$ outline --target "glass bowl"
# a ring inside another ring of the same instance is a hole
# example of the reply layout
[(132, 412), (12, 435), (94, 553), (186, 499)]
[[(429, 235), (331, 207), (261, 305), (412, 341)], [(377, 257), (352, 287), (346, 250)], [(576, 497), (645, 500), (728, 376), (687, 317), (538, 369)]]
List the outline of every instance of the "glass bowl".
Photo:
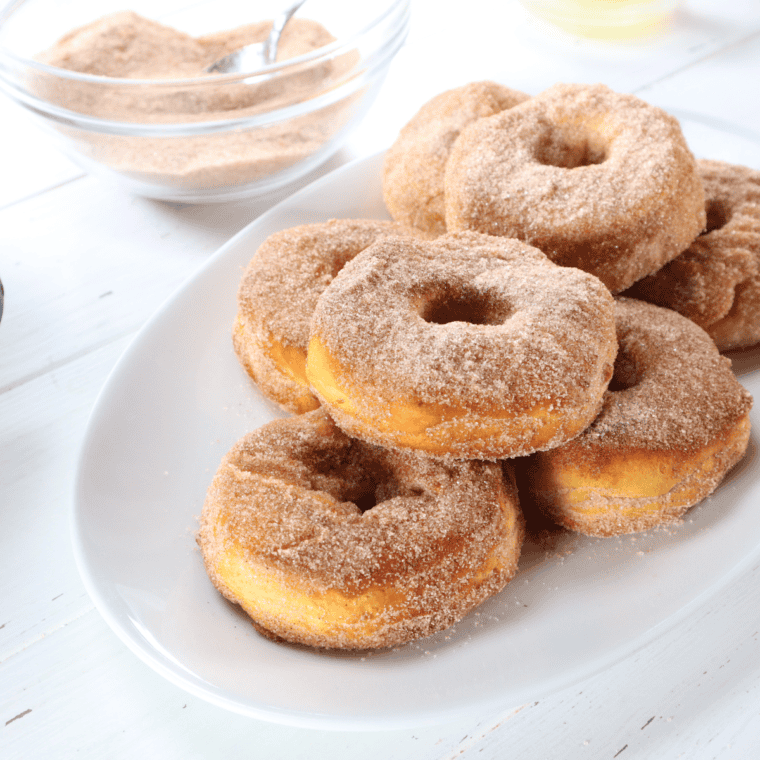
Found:
[[(286, 34), (305, 18), (321, 25), (332, 36), (311, 35), (309, 45), (293, 43), (290, 57), (247, 74), (203, 74), (182, 78), (137, 78), (87, 73), (61, 67), (61, 55), (53, 59), (58, 66), (38, 60), (68, 33), (124, 8), (114, 0), (15, 0), (0, 10), (0, 89), (31, 113), (70, 158), (87, 171), (115, 180), (133, 194), (164, 200), (197, 203), (231, 200), (272, 193), (299, 179), (329, 158), (363, 117), (378, 92), (392, 60), (408, 34), (410, 0), (358, 3), (353, 0), (309, 0), (285, 29), (280, 48), (288, 56)], [(127, 15), (134, 13), (196, 39), (231, 42), (227, 31), (248, 25), (256, 26), (255, 40), (267, 37), (268, 23), (281, 7), (280, 3), (209, 0), (134, 0)], [(106, 57), (118, 64), (122, 51), (111, 46)], [(156, 40), (144, 39), (141, 47), (156, 49)]]

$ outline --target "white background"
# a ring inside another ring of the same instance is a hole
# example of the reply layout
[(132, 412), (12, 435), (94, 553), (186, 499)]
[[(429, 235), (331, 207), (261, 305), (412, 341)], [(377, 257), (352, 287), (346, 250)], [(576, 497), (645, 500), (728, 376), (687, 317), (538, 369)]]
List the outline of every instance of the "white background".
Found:
[[(56, 151), (17, 106), (0, 99), (0, 276), (6, 288), (6, 311), (0, 324), (0, 758), (354, 758), (616, 758), (754, 758), (760, 755), (760, 568), (755, 567), (718, 598), (714, 598), (665, 635), (617, 665), (575, 687), (521, 707), (506, 704), (502, 713), (416, 730), (346, 733), (289, 728), (231, 714), (180, 691), (134, 657), (107, 627), (86, 594), (73, 561), (68, 524), (77, 452), (94, 399), (117, 359), (152, 312), (227, 239), (264, 210), (267, 204), (251, 202), (205, 207), (181, 206), (133, 198), (78, 170)], [(330, 163), (330, 167), (386, 147), (422, 103), (437, 92), (477, 79), (493, 79), (533, 95), (557, 81), (602, 82), (661, 106), (713, 117), (760, 135), (760, 4), (755, 0), (687, 0), (667, 33), (645, 42), (608, 46), (548, 34), (511, 1), (470, 0), (455, 4), (414, 0), (411, 35), (395, 61), (380, 97), (348, 145)]]

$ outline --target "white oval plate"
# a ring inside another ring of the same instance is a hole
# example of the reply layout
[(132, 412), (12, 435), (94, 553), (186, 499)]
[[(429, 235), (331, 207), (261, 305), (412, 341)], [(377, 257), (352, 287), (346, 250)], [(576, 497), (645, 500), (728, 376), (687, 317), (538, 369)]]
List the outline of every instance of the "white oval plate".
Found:
[[(382, 156), (377, 155), (339, 169), (280, 204), (232, 238), (148, 322), (119, 361), (94, 407), (82, 450), (74, 498), (72, 532), (77, 561), (87, 589), (108, 624), (141, 659), (178, 686), (217, 705), (258, 718), (302, 726), (339, 729), (401, 728), (517, 706), (583, 679), (641, 648), (728, 584), (760, 557), (760, 486), (754, 437), (747, 456), (711, 498), (692, 510), (681, 526), (632, 537), (596, 539), (560, 533), (549, 546), (527, 542), (516, 580), (453, 629), (397, 649), (372, 653), (324, 653), (272, 642), (258, 635), (243, 614), (217, 594), (206, 576), (194, 536), (206, 489), (223, 455), (239, 436), (281, 414), (261, 397), (238, 364), (230, 341), (240, 275), (259, 244), (278, 229), (334, 218), (387, 218), (380, 187)], [(679, 113), (695, 154), (760, 167), (760, 137), (718, 122)], [(735, 365), (743, 383), (760, 398), (760, 351), (737, 355)], [(760, 429), (756, 410), (752, 422)]]

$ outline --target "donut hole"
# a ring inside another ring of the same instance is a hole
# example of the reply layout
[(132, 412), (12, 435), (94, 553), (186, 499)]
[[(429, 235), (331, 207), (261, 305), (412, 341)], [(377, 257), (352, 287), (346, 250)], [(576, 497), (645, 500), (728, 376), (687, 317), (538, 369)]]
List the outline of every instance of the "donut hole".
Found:
[(351, 500), (362, 514), (381, 504), (393, 498), (401, 496), (408, 497), (418, 497), (424, 494), (423, 490), (414, 488), (410, 489), (400, 489), (397, 481), (392, 478), (382, 482), (378, 482), (371, 478), (363, 483), (360, 489)]
[(349, 448), (326, 452), (318, 449), (309, 452), (308, 465), (313, 475), (312, 486), (315, 490), (326, 493), (341, 502), (351, 502), (356, 506), (359, 512), (364, 513), (385, 501), (400, 496), (419, 496), (423, 494), (423, 490), (412, 487), (403, 487), (394, 467), (384, 454), (378, 455), (374, 448), (355, 440)]
[(555, 129), (541, 134), (534, 150), (534, 157), (537, 162), (543, 165), (569, 169), (600, 164), (607, 160), (607, 145), (594, 131), (578, 127), (573, 129)]
[(384, 499), (378, 499), (378, 494), (374, 483), (370, 482), (367, 482), (361, 492), (355, 494), (353, 499), (351, 499), (358, 509), (363, 513), (368, 511), (374, 507)]
[(720, 229), (728, 223), (731, 217), (731, 212), (728, 204), (716, 199), (711, 199), (706, 204), (706, 226), (704, 234)]
[(502, 325), (512, 313), (512, 309), (502, 301), (498, 301), (488, 294), (471, 289), (466, 289), (455, 293), (444, 291), (426, 302), (421, 312), (422, 318), (429, 323), (442, 325), (457, 322), (461, 322), (476, 325)]
[(613, 375), (608, 386), (608, 390), (614, 392), (624, 391), (637, 385), (640, 379), (640, 371), (636, 364), (630, 356), (620, 350), (615, 361), (614, 366)]

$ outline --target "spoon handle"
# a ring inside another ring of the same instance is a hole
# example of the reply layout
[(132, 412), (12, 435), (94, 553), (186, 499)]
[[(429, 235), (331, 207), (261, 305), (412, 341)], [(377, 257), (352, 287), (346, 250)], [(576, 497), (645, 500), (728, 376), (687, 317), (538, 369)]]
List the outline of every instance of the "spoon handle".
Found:
[(275, 60), (280, 37), (284, 28), (290, 19), (306, 0), (294, 0), (283, 12), (274, 19), (271, 32), (265, 43), (264, 52), (264, 59), (267, 64), (273, 63)]

